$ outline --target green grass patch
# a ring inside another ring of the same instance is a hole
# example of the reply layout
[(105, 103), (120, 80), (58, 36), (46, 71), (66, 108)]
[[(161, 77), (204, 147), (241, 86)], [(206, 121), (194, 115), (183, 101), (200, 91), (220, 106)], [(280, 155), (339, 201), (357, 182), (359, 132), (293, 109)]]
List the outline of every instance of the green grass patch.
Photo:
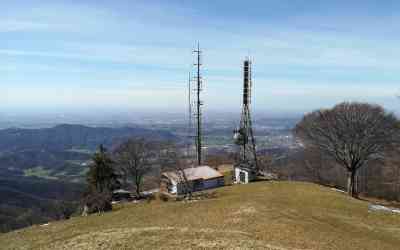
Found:
[(27, 169), (24, 170), (24, 176), (29, 177), (36, 177), (40, 178), (56, 180), (58, 178), (52, 175), (52, 171), (44, 168), (40, 166), (36, 167)]
[(86, 154), (90, 155), (93, 154), (93, 151), (87, 149), (81, 148), (73, 148), (65, 151), (70, 152), (79, 153)]

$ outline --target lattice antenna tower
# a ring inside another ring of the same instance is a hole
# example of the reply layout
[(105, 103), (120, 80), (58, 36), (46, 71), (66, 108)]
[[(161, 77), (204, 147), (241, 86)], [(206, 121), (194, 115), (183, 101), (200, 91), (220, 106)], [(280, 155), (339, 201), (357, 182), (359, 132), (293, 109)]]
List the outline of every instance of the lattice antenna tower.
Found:
[(240, 125), (239, 129), (234, 131), (234, 135), (235, 143), (240, 146), (239, 160), (236, 164), (254, 171), (254, 172), (258, 172), (258, 164), (256, 150), (256, 145), (252, 126), (251, 111), (252, 89), (252, 63), (250, 59), (246, 58), (243, 64), (243, 96), (242, 111)]

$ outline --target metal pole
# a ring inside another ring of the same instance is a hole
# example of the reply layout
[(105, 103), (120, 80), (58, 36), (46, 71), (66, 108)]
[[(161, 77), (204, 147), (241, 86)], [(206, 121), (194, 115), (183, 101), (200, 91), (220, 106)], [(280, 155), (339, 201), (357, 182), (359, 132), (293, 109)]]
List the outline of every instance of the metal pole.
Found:
[(190, 159), (191, 157), (191, 142), (190, 144), (192, 133), (192, 111), (191, 94), (191, 90), (192, 92), (191, 85), (191, 74), (189, 71), (188, 88), (188, 132), (187, 130), (188, 135), (187, 139), (188, 139), (187, 151), (187, 155)]
[(201, 91), (201, 75), (200, 71), (201, 63), (201, 53), (199, 43), (198, 44), (197, 50), (195, 50), (195, 53), (197, 53), (197, 63), (195, 64), (197, 67), (197, 74), (196, 78), (197, 82), (197, 144), (196, 142), (197, 148), (197, 164), (200, 166), (202, 162), (202, 148), (201, 127), (201, 104), (202, 106), (200, 93)]

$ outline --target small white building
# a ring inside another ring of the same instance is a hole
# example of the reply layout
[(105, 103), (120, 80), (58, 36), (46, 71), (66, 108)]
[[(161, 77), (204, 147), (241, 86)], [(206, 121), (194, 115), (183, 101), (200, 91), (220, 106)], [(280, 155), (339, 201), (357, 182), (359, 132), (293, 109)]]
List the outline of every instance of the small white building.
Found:
[[(208, 166), (200, 166), (198, 167), (188, 168), (183, 170), (187, 180), (190, 189), (194, 192), (224, 186), (224, 177), (221, 173), (214, 169)], [(184, 178), (178, 174), (178, 171), (163, 172), (161, 176), (161, 181), (160, 190), (171, 194), (178, 195), (184, 194), (187, 192), (186, 188), (186, 184)]]
[(235, 176), (235, 183), (241, 183), (245, 184), (255, 180), (257, 175), (256, 176), (256, 172), (252, 169), (247, 167), (241, 166), (235, 166), (234, 170)]

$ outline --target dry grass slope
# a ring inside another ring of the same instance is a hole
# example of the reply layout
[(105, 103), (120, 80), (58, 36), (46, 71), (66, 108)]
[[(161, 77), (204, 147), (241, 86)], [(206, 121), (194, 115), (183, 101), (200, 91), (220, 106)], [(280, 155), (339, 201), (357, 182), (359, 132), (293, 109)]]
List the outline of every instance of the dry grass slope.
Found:
[(7, 249), (177, 249), (270, 249), (278, 250), (299, 249), (400, 249), (400, 215), (370, 213), (366, 202), (352, 199), (342, 194), (314, 184), (281, 182), (261, 182), (248, 185), (242, 185), (222, 188), (217, 191), (217, 198), (213, 199), (189, 203), (177, 202), (164, 203), (156, 201), (149, 204), (129, 204), (118, 207), (114, 212), (100, 216), (95, 215), (83, 218), (76, 218), (63, 222), (53, 223), (45, 227), (37, 226), (7, 234), (0, 235), (0, 248)]

